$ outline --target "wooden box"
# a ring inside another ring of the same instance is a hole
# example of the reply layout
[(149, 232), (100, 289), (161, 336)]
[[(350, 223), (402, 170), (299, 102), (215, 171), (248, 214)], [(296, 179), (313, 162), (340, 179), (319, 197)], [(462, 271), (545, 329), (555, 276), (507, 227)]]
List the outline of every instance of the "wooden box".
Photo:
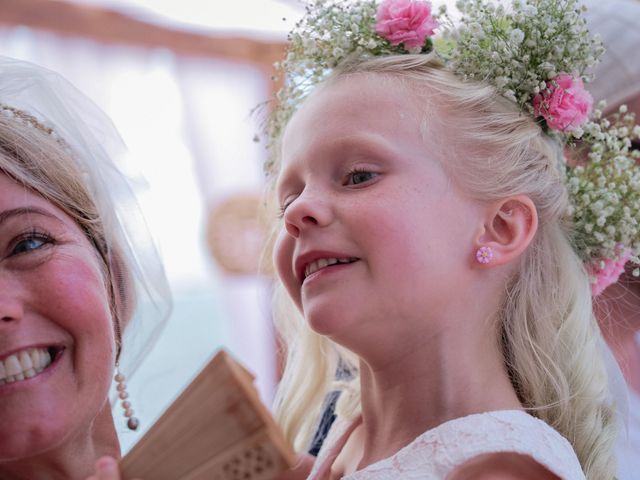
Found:
[(270, 480), (293, 465), (295, 460), (294, 452), (285, 440), (266, 407), (262, 403), (253, 383), (253, 376), (224, 351), (220, 350), (142, 438), (122, 460), (120, 466), (125, 479), (140, 478), (146, 480)]

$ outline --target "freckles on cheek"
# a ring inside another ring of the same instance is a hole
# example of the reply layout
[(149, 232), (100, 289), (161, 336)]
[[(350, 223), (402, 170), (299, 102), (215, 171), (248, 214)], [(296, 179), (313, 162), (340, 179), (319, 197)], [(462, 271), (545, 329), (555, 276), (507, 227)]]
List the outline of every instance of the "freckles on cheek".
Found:
[(111, 331), (111, 315), (109, 303), (109, 295), (102, 276), (93, 265), (75, 261), (73, 262), (62, 262), (58, 265), (52, 265), (43, 279), (43, 285), (48, 288), (55, 284), (54, 296), (49, 295), (51, 303), (51, 311), (57, 311), (59, 315), (71, 316), (80, 320), (74, 324), (74, 328), (82, 331), (95, 330), (100, 323), (104, 323)]

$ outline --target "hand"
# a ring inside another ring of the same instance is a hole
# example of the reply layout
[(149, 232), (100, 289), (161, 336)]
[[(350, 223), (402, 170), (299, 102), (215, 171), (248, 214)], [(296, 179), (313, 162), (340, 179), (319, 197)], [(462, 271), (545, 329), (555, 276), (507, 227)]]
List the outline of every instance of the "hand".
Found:
[(120, 475), (117, 461), (111, 457), (101, 457), (96, 463), (96, 471), (95, 475), (91, 476), (86, 480), (123, 480)]
[(296, 463), (292, 469), (284, 472), (274, 480), (305, 480), (309, 475), (313, 466), (315, 459), (312, 455), (304, 454), (298, 456)]

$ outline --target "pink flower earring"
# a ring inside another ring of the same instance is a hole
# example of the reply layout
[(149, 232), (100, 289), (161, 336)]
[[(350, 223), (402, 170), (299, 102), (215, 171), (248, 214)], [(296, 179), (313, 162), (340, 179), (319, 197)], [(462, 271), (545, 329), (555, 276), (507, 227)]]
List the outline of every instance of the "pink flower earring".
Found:
[(483, 264), (487, 264), (490, 263), (493, 257), (493, 251), (491, 247), (486, 246), (482, 246), (477, 250), (476, 255), (476, 259), (479, 263)]

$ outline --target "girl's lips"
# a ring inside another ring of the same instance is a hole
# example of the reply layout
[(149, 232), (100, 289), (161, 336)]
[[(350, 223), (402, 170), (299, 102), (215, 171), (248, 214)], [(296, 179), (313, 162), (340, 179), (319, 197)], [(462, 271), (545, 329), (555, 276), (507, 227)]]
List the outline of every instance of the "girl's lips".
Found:
[(349, 267), (359, 260), (355, 260), (348, 263), (338, 263), (321, 268), (312, 273), (306, 277), (303, 281), (303, 286), (307, 285), (310, 282), (312, 282), (327, 275), (331, 275), (333, 273), (337, 273)]
[(332, 263), (336, 260), (340, 260), (342, 264), (347, 260), (352, 263), (360, 259), (348, 254), (331, 251), (310, 251), (300, 255), (294, 260), (294, 272), (301, 285), (306, 279), (310, 275), (306, 275), (311, 265), (313, 273), (318, 269), (318, 264), (324, 261), (324, 269), (327, 263)]

